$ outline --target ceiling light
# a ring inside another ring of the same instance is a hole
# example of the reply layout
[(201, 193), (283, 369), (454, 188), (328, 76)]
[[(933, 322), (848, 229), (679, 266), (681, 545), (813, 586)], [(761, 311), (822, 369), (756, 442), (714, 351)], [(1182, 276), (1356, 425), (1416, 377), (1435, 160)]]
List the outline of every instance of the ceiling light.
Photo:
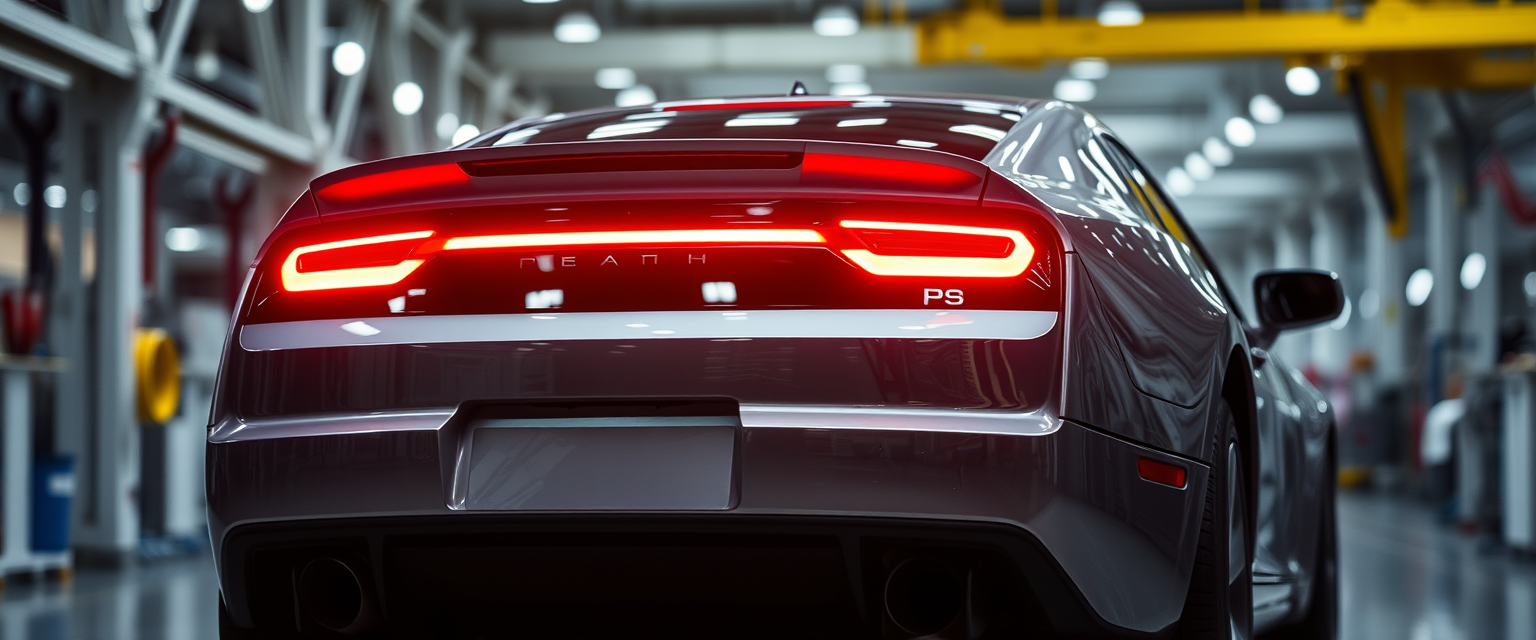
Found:
[(554, 36), (557, 41), (565, 43), (588, 43), (597, 41), (601, 34), (601, 29), (594, 17), (589, 13), (582, 11), (572, 11), (561, 16), (554, 27)]
[(1412, 273), (1408, 280), (1405, 290), (1406, 297), (1408, 304), (1415, 307), (1423, 305), (1427, 300), (1432, 290), (1434, 283), (1434, 276), (1428, 269), (1420, 268)]
[(819, 35), (834, 37), (855, 35), (859, 30), (860, 26), (858, 18), (851, 8), (841, 5), (823, 7), (817, 14), (813, 22), (813, 31)]
[(1097, 18), (1100, 25), (1105, 26), (1132, 26), (1140, 24), (1143, 20), (1143, 14), (1139, 5), (1131, 0), (1110, 0), (1101, 5)]
[(1065, 78), (1060, 80), (1055, 84), (1053, 92), (1056, 99), (1066, 102), (1084, 102), (1091, 101), (1096, 95), (1096, 84), (1090, 80), (1071, 78)]
[(1230, 165), (1234, 161), (1234, 156), (1230, 147), (1223, 141), (1219, 138), (1212, 136), (1205, 141), (1202, 146), (1202, 153), (1212, 166), (1221, 167)]
[(1466, 257), (1461, 268), (1460, 279), (1463, 288), (1469, 291), (1476, 289), (1485, 275), (1487, 264), (1486, 259), (1481, 253), (1473, 252)]
[(872, 92), (872, 88), (867, 83), (861, 82), (845, 82), (833, 84), (830, 89), (831, 95), (838, 96), (859, 96), (868, 95)]
[(827, 67), (825, 77), (828, 82), (833, 84), (844, 83), (862, 83), (866, 81), (867, 75), (865, 67), (859, 64), (834, 64)]
[(1249, 147), (1256, 141), (1256, 131), (1252, 123), (1245, 118), (1238, 116), (1228, 120), (1224, 128), (1226, 140), (1235, 147)]
[(1285, 80), (1288, 89), (1294, 94), (1300, 96), (1310, 96), (1316, 94), (1320, 88), (1320, 79), (1316, 71), (1309, 67), (1302, 66), (1290, 68), (1286, 73)]
[(603, 89), (614, 90), (626, 89), (635, 85), (637, 80), (635, 72), (631, 68), (617, 67), (600, 69), (595, 73), (594, 80), (597, 86)]
[(1109, 71), (1109, 63), (1103, 58), (1090, 57), (1088, 58), (1079, 58), (1071, 62), (1068, 68), (1069, 74), (1076, 78), (1090, 80), (1097, 80), (1105, 78)]
[(619, 91), (615, 99), (615, 106), (630, 107), (647, 105), (656, 102), (657, 96), (653, 89), (647, 85), (638, 84)]
[(1186, 172), (1193, 178), (1201, 181), (1210, 179), (1214, 174), (1214, 169), (1210, 162), (1200, 153), (1196, 152), (1191, 152), (1186, 157), (1183, 166)]
[(366, 53), (360, 44), (350, 41), (346, 41), (337, 45), (333, 51), (332, 59), (333, 67), (338, 74), (345, 76), (353, 76), (362, 70), (366, 61)]
[(166, 231), (165, 238), (165, 244), (170, 250), (178, 252), (192, 252), (201, 249), (204, 244), (203, 234), (199, 229), (192, 227), (174, 227)]
[(1194, 180), (1182, 167), (1175, 167), (1170, 169), (1165, 179), (1165, 184), (1172, 193), (1177, 196), (1186, 196), (1190, 195), (1194, 192), (1196, 185)]
[(1380, 299), (1378, 293), (1373, 289), (1367, 289), (1360, 294), (1359, 300), (1360, 312), (1363, 319), (1370, 319), (1376, 316), (1380, 309)]
[(436, 123), (435, 130), (439, 139), (449, 139), (456, 131), (459, 127), (459, 120), (456, 114), (451, 113), (443, 113), (438, 119)]
[(393, 106), (399, 114), (408, 116), (416, 114), (420, 109), (423, 103), (424, 95), (420, 86), (413, 82), (406, 81), (399, 84), (395, 89), (392, 96)]
[(24, 207), (28, 205), (31, 199), (31, 191), (28, 183), (17, 183), (12, 192), (14, 200), (18, 206)]
[(55, 209), (61, 209), (65, 205), (67, 193), (64, 187), (60, 185), (53, 185), (46, 187), (43, 191), (43, 201), (47, 207)]
[(1528, 306), (1536, 306), (1536, 272), (1529, 272), (1523, 280), (1523, 289), (1527, 297)]
[(481, 133), (476, 125), (466, 123), (459, 126), (454, 132), (451, 139), (451, 144), (456, 146), (475, 138)]
[(212, 82), (219, 77), (221, 70), (220, 60), (216, 52), (211, 49), (202, 49), (196, 53), (193, 59), (193, 72), (195, 77), (205, 82)]
[(1284, 115), (1284, 110), (1274, 99), (1265, 94), (1258, 94), (1251, 99), (1249, 105), (1249, 112), (1255, 121), (1265, 124), (1272, 124), (1280, 122)]
[(245, 7), (250, 13), (257, 14), (264, 12), (271, 6), (273, 0), (242, 0)]

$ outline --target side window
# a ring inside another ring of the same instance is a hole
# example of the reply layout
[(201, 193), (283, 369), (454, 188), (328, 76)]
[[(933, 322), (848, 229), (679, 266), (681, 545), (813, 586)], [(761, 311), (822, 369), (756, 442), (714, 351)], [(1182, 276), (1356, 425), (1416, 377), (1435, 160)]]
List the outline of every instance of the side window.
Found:
[(1118, 141), (1105, 139), (1107, 148), (1114, 154), (1116, 162), (1122, 167), (1132, 188), (1136, 205), (1164, 231), (1181, 244), (1185, 251), (1206, 277), (1207, 283), (1213, 290), (1218, 291), (1228, 302), (1228, 307), (1238, 313), (1239, 306), (1231, 303), (1234, 299), (1205, 255), (1202, 246), (1194, 239), (1157, 184), (1151, 179), (1143, 168)]

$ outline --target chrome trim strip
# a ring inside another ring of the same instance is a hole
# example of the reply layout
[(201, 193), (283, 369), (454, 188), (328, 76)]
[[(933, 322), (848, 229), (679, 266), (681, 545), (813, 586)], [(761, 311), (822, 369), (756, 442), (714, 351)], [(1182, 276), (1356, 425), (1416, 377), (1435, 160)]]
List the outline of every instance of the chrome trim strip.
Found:
[(853, 407), (796, 405), (749, 405), (740, 406), (742, 425), (747, 428), (791, 428), (945, 432), (1002, 435), (1035, 436), (1048, 435), (1060, 429), (1062, 420), (1040, 412), (1026, 413), (985, 410), (921, 408)]
[(216, 425), (208, 435), (208, 443), (219, 443), (319, 436), (401, 431), (434, 431), (440, 429), (455, 412), (452, 408), (403, 411), (373, 412), (362, 414), (310, 415), (248, 420), (229, 418)]
[[(1062, 420), (1042, 412), (1024, 413), (990, 410), (793, 405), (746, 404), (740, 406), (740, 424), (747, 428), (778, 428), (913, 431), (1032, 436), (1048, 435), (1061, 429)], [(318, 436), (418, 430), (433, 431), (441, 429), (455, 413), (454, 409), (443, 408), (360, 414), (319, 415), (247, 420), (228, 419), (216, 426), (208, 435), (208, 443), (221, 443)], [(527, 420), (491, 420), (479, 423), (479, 427), (554, 426), (612, 426), (620, 424), (639, 426), (675, 426), (727, 424), (730, 418), (706, 416), (702, 417), (658, 417)]]
[(619, 312), (507, 314), (354, 318), (245, 325), (240, 329), (239, 344), (246, 351), (258, 351), (373, 345), (524, 341), (682, 339), (823, 338), (923, 338), (1023, 340), (1038, 338), (1055, 326), (1059, 313), (1052, 311), (943, 311), (916, 309), (799, 309), (793, 310)]

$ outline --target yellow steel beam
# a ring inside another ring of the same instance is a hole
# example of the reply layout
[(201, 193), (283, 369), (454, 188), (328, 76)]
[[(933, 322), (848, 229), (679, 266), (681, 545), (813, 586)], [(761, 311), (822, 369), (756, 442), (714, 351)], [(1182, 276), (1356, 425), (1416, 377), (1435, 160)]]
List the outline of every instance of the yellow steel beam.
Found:
[(917, 58), (923, 64), (965, 62), (1034, 65), (1050, 60), (1093, 56), (1114, 59), (1181, 59), (1343, 54), (1375, 52), (1536, 46), (1536, 3), (1475, 4), (1464, 2), (1409, 3), (1404, 0), (1380, 0), (1353, 18), (1339, 11), (1314, 12), (1248, 11), (1173, 13), (1148, 13), (1138, 26), (1105, 27), (1092, 18), (1064, 16), (1008, 17), (986, 3), (968, 5), (966, 9), (929, 16), (917, 28)]

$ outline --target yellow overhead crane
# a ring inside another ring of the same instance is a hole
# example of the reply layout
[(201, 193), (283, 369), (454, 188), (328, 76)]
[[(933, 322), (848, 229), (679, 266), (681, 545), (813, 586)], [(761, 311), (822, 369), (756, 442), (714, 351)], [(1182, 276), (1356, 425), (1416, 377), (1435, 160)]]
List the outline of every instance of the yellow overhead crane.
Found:
[(1335, 70), (1336, 90), (1354, 94), (1364, 118), (1380, 189), (1387, 203), (1392, 234), (1400, 238), (1407, 233), (1407, 170), (1403, 92), (1406, 87), (1489, 89), (1522, 89), (1536, 84), (1536, 2), (1501, 0), (1495, 2), (1380, 0), (1368, 5), (1340, 6), (1332, 10), (1309, 12), (1260, 9), (1257, 0), (1244, 0), (1243, 10), (1145, 14), (1139, 25), (1105, 26), (1093, 18), (1057, 15), (1056, 0), (1043, 0), (1039, 16), (1007, 16), (997, 0), (970, 0), (961, 10), (930, 15), (917, 25), (918, 62), (925, 64), (978, 63), (1037, 66), (1053, 60), (1095, 57), (1117, 60), (1168, 60), (1246, 57), (1281, 57), (1291, 66), (1326, 66)]

